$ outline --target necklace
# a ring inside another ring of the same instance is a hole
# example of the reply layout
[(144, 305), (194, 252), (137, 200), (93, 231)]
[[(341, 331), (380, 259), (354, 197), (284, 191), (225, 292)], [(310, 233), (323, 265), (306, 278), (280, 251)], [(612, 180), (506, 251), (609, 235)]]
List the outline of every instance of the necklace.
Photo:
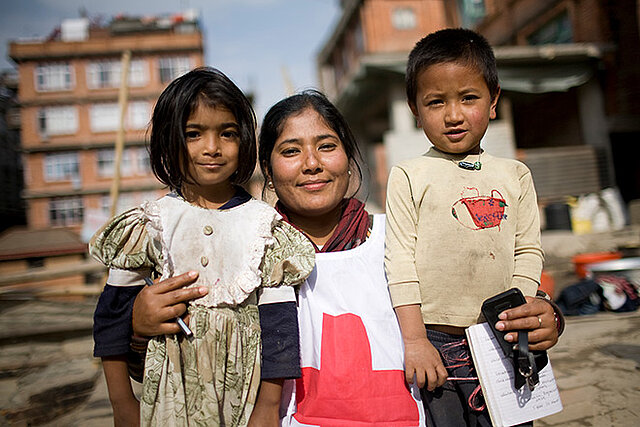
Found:
[(462, 169), (469, 170), (481, 170), (482, 166), (480, 159), (481, 153), (482, 155), (482, 149), (478, 155), (478, 160), (474, 162), (464, 161), (456, 161), (453, 159), (450, 160), (455, 163), (459, 167)]

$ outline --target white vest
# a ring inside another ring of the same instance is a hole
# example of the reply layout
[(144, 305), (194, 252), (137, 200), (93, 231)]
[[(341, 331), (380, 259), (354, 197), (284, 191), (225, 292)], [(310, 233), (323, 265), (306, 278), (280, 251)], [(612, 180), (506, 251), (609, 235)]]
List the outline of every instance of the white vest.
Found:
[(412, 386), (412, 394), (407, 391), (404, 380), (402, 339), (396, 316), (391, 304), (384, 271), (384, 215), (375, 215), (371, 236), (360, 246), (346, 251), (316, 254), (316, 267), (300, 289), (298, 301), (299, 324), (300, 328), (302, 379), (286, 381), (283, 394), (283, 426), (336, 425), (381, 425), (407, 426), (424, 425), (424, 412), (417, 387)]
[(222, 305), (234, 305), (244, 302), (261, 284), (260, 265), (267, 245), (273, 244), (272, 227), (280, 217), (276, 211), (266, 203), (253, 199), (233, 208), (223, 210), (202, 208), (191, 205), (172, 193), (154, 202), (147, 203), (144, 208), (150, 220), (146, 228), (162, 246), (164, 262), (162, 274), (164, 279), (193, 270), (200, 272), (197, 281), (188, 287), (205, 286), (210, 289), (207, 295), (192, 302), (194, 304), (216, 307)]

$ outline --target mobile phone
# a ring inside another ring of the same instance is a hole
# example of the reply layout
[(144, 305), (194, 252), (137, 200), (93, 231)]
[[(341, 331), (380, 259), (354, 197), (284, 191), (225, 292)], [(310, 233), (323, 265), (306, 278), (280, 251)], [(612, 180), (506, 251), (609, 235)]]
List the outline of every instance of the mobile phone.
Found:
[(495, 326), (499, 319), (498, 316), (502, 311), (527, 303), (521, 291), (516, 288), (512, 288), (484, 301), (481, 308), (481, 311), (493, 332), (505, 355), (511, 357), (513, 353), (513, 344), (506, 341), (504, 337), (507, 332), (497, 330)]

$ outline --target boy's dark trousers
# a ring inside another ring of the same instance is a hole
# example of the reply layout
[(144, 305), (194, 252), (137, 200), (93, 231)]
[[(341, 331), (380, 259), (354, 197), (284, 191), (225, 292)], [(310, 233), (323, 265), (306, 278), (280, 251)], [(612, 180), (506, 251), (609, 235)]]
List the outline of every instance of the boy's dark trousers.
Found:
[[(427, 336), (432, 345), (437, 349), (448, 372), (449, 379), (444, 385), (431, 392), (424, 388), (420, 390), (425, 410), (426, 422), (427, 427), (458, 427), (462, 426), (479, 427), (493, 426), (492, 425), (479, 385), (471, 356), (470, 349), (464, 336), (453, 335), (442, 332), (427, 329)], [(526, 423), (521, 426), (532, 426), (534, 423)]]
[[(472, 409), (469, 404), (469, 400), (479, 384), (477, 379), (465, 379), (470, 377), (475, 378), (476, 374), (471, 361), (470, 350), (464, 336), (453, 335), (442, 332), (427, 329), (427, 336), (432, 345), (437, 349), (448, 372), (449, 378), (459, 378), (459, 380), (448, 379), (444, 385), (431, 392), (425, 388), (421, 389), (422, 398), (428, 427), (458, 427), (462, 426), (483, 427), (492, 425), (486, 407), (480, 411)], [(480, 391), (478, 392), (475, 401), (478, 407), (484, 406), (484, 400)]]

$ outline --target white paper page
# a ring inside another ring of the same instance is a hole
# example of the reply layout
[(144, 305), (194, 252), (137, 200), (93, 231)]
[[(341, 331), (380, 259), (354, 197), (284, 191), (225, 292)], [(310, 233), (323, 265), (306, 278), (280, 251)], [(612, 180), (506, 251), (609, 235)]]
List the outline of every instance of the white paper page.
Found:
[(539, 374), (540, 381), (532, 393), (526, 385), (518, 390), (513, 386), (514, 372), (512, 364), (504, 355), (492, 331), (487, 323), (481, 323), (467, 328), (467, 335), (471, 344), (472, 354), (492, 420), (495, 426), (510, 426), (541, 418), (562, 411), (562, 405), (550, 362)]

